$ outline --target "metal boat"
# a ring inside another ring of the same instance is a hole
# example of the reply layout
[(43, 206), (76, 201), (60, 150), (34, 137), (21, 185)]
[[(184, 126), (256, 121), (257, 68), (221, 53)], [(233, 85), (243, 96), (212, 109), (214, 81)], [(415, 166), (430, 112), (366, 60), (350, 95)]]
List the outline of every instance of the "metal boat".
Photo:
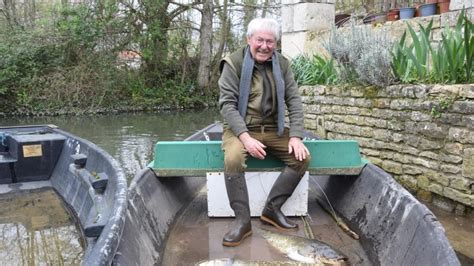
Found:
[[(310, 238), (316, 238), (343, 252), (349, 259), (349, 263), (355, 265), (459, 265), (460, 263), (446, 237), (442, 226), (430, 210), (418, 201), (382, 169), (363, 160), (363, 167), (357, 167), (356, 173), (347, 170), (339, 171), (335, 168), (319, 170), (315, 165), (309, 176), (308, 214), (304, 217), (294, 217), (302, 229), (292, 234)], [(260, 228), (264, 227), (257, 218), (252, 219), (253, 236), (237, 247), (231, 248), (222, 246), (222, 238), (231, 222), (230, 218), (208, 218), (206, 178), (202, 173), (213, 167), (211, 157), (201, 158), (207, 162), (207, 166), (200, 170), (178, 169), (174, 165), (169, 169), (159, 169), (157, 160), (181, 161), (180, 166), (193, 151), (185, 146), (176, 145), (174, 154), (166, 152), (164, 157), (155, 156), (155, 161), (147, 168), (136, 174), (129, 188), (128, 205), (124, 230), (114, 261), (118, 265), (232, 265), (233, 260), (246, 261), (250, 265), (289, 265), (293, 262), (266, 243), (259, 233)], [(215, 154), (215, 141), (219, 141), (222, 135), (222, 126), (214, 123), (186, 139), (185, 142), (209, 145), (204, 149), (207, 154)], [(331, 215), (323, 210), (329, 204), (333, 210)], [(338, 224), (347, 225), (348, 235)], [(156, 153), (160, 153), (158, 143)], [(192, 157), (208, 156), (202, 154)], [(308, 133), (309, 138), (315, 137)]]
[(107, 153), (92, 143), (52, 126), (21, 126), (17, 127), (0, 127), (0, 196), (11, 195), (17, 195), (21, 197), (22, 193), (53, 188), (74, 214), (86, 244), (82, 265), (107, 265), (111, 264), (119, 244), (124, 226), (127, 201), (127, 181), (120, 165)]

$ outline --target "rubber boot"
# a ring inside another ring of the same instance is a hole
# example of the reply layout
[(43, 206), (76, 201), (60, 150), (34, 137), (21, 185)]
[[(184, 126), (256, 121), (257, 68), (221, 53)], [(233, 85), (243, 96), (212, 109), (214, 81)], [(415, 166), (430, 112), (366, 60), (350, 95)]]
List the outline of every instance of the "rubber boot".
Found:
[(298, 230), (298, 225), (287, 219), (281, 211), (282, 206), (291, 195), (304, 175), (300, 174), (296, 171), (288, 167), (285, 167), (275, 182), (271, 190), (261, 216), (260, 219), (262, 222), (270, 224), (281, 230)]
[(230, 230), (226, 233), (223, 239), (223, 246), (239, 246), (244, 239), (252, 234), (250, 215), (249, 200), (245, 177), (243, 173), (241, 174), (225, 174), (225, 182), (227, 193), (231, 207), (234, 211), (235, 217)]

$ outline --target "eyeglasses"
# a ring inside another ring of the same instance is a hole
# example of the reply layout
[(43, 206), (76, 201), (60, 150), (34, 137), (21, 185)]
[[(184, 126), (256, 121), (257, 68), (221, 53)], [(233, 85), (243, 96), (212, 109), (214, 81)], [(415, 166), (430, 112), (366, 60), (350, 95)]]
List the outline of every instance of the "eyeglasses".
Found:
[(254, 38), (254, 42), (258, 45), (261, 46), (266, 43), (266, 46), (269, 47), (273, 47), (275, 44), (275, 40), (269, 39), (266, 40), (262, 38)]

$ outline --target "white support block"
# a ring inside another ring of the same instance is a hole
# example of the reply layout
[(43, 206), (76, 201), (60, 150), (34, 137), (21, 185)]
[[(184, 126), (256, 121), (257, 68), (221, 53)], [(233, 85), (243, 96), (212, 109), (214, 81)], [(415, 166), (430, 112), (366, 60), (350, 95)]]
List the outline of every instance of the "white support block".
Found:
[[(249, 201), (251, 216), (256, 217), (260, 216), (270, 191), (280, 172), (246, 172), (246, 179), (249, 196)], [(230, 206), (225, 185), (224, 176), (222, 172), (207, 173), (207, 190), (208, 212), (208, 217), (233, 217), (234, 213)], [(307, 171), (296, 188), (293, 194), (285, 203), (282, 207), (282, 212), (288, 216), (303, 216), (307, 215), (308, 196), (308, 179), (309, 175)]]

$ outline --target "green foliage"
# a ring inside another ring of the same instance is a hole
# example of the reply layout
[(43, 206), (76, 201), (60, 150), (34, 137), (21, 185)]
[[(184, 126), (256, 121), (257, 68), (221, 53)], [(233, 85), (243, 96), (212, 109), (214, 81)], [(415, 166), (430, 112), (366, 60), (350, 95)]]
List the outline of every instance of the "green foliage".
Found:
[(431, 108), (431, 112), (430, 113), (432, 117), (437, 118), (441, 117), (442, 113), (449, 109), (453, 104), (456, 100), (458, 96), (456, 95), (452, 96), (445, 96), (440, 99), (439, 103)]
[(474, 59), (474, 48), (473, 25), (462, 10), (454, 30), (446, 26), (442, 34), (442, 40), (438, 46), (434, 47), (430, 41), (431, 30), (433, 21), (431, 21), (426, 28), (419, 24), (420, 32), (418, 35), (408, 23), (407, 25), (412, 42), (409, 46), (406, 41), (406, 31), (403, 35), (399, 42), (395, 44), (392, 53), (392, 67), (394, 72), (399, 80), (404, 83), (408, 83), (416, 81), (420, 82), (441, 83), (454, 83), (473, 82), (472, 71), (472, 66)]
[(340, 80), (345, 83), (356, 83), (364, 85), (374, 85), (380, 87), (386, 86), (391, 84), (394, 78), (392, 71), (391, 64), (390, 50), (392, 45), (388, 38), (387, 33), (382, 31), (376, 32), (371, 29), (356, 26), (352, 20), (350, 32), (345, 32), (337, 31), (334, 27), (326, 48), (338, 64), (340, 76)]
[(300, 55), (292, 60), (291, 67), (293, 71), (296, 82), (300, 85), (334, 84), (337, 79), (337, 73), (335, 68), (333, 59), (326, 59), (318, 55), (314, 54), (313, 56), (304, 55)]

